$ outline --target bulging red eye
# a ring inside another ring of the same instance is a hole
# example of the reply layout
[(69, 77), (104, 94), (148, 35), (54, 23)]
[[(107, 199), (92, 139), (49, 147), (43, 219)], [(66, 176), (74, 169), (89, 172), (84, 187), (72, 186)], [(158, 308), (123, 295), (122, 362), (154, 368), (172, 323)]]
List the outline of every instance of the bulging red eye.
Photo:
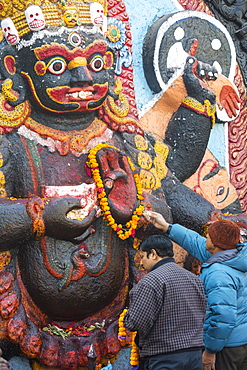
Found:
[(96, 56), (98, 57), (94, 57), (91, 61), (90, 64), (90, 68), (95, 72), (99, 72), (103, 69), (104, 65), (104, 62), (102, 57), (100, 56)]
[(62, 74), (65, 70), (66, 70), (67, 66), (66, 62), (63, 59), (57, 58), (53, 60), (49, 63), (49, 64), (47, 68), (48, 71), (53, 74), (58, 75)]

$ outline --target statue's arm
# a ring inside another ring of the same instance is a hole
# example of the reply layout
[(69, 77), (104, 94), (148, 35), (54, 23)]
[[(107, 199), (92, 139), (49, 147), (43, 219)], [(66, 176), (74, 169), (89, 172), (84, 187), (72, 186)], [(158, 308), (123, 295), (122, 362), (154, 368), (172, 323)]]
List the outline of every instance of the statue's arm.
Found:
[(184, 70), (183, 78), (188, 95), (183, 101), (176, 113), (174, 113), (167, 127), (165, 138), (165, 143), (171, 148), (167, 160), (167, 166), (176, 177), (182, 182), (191, 176), (197, 169), (201, 162), (206, 150), (211, 130), (215, 117), (215, 94), (208, 87), (200, 77), (202, 73), (206, 78), (211, 79), (216, 78), (216, 71), (208, 66), (206, 71), (205, 65), (199, 64), (194, 57), (189, 57)]

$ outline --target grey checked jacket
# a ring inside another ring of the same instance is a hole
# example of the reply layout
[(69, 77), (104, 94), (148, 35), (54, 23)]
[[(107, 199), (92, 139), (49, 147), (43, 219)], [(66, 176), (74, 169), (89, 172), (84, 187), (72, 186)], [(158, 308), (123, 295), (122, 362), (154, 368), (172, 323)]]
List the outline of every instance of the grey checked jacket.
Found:
[(203, 323), (205, 318), (206, 300), (202, 281), (195, 275), (176, 264), (173, 258), (169, 257), (163, 259), (156, 264), (150, 272), (143, 277), (140, 281), (130, 292), (130, 307), (124, 318), (124, 324), (127, 329), (131, 331), (137, 331), (139, 336), (140, 355), (143, 357), (197, 347), (203, 347)]

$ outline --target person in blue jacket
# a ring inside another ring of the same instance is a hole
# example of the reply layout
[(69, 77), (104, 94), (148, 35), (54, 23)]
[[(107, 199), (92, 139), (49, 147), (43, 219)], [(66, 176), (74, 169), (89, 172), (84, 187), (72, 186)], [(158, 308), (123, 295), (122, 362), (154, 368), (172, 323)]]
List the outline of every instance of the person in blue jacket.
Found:
[(204, 328), (204, 340), (205, 350), (203, 354), (203, 370), (247, 370), (247, 243), (240, 243), (240, 230), (237, 224), (229, 220), (217, 220), (208, 227), (208, 233), (206, 238), (197, 233), (178, 224), (168, 224), (161, 214), (150, 211), (145, 211), (143, 216), (157, 228), (163, 230), (169, 238), (187, 251), (197, 259), (202, 262), (200, 277), (204, 283), (208, 303)]

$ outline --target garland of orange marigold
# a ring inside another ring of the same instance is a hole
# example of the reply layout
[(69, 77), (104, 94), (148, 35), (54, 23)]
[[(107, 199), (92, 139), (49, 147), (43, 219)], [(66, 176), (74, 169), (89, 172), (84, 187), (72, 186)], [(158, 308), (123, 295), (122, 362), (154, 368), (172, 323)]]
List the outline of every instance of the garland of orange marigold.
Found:
[[(100, 206), (103, 213), (104, 218), (110, 226), (117, 234), (120, 239), (124, 240), (130, 237), (130, 236), (135, 237), (136, 229), (141, 215), (144, 209), (143, 202), (144, 204), (144, 198), (142, 195), (142, 188), (140, 180), (138, 174), (136, 173), (133, 174), (135, 182), (137, 193), (137, 198), (140, 202), (140, 204), (135, 210), (132, 215), (131, 220), (124, 225), (120, 224), (117, 224), (115, 220), (112, 215), (104, 185), (100, 174), (99, 165), (96, 158), (98, 151), (105, 147), (112, 148), (118, 151), (121, 151), (113, 146), (106, 144), (99, 144), (89, 152), (87, 165), (91, 169), (92, 175), (96, 184), (97, 190), (97, 194)], [(130, 167), (133, 172), (135, 171), (135, 167), (131, 161), (129, 157), (127, 157)]]
[[(139, 350), (135, 342), (136, 332), (132, 333), (131, 347), (130, 362), (130, 366), (132, 370), (136, 370), (139, 369)], [(118, 339), (120, 342), (122, 347), (125, 347), (129, 345), (129, 344), (126, 337), (126, 329), (124, 326), (124, 317), (128, 309), (124, 309), (120, 315), (119, 318), (119, 322)]]

